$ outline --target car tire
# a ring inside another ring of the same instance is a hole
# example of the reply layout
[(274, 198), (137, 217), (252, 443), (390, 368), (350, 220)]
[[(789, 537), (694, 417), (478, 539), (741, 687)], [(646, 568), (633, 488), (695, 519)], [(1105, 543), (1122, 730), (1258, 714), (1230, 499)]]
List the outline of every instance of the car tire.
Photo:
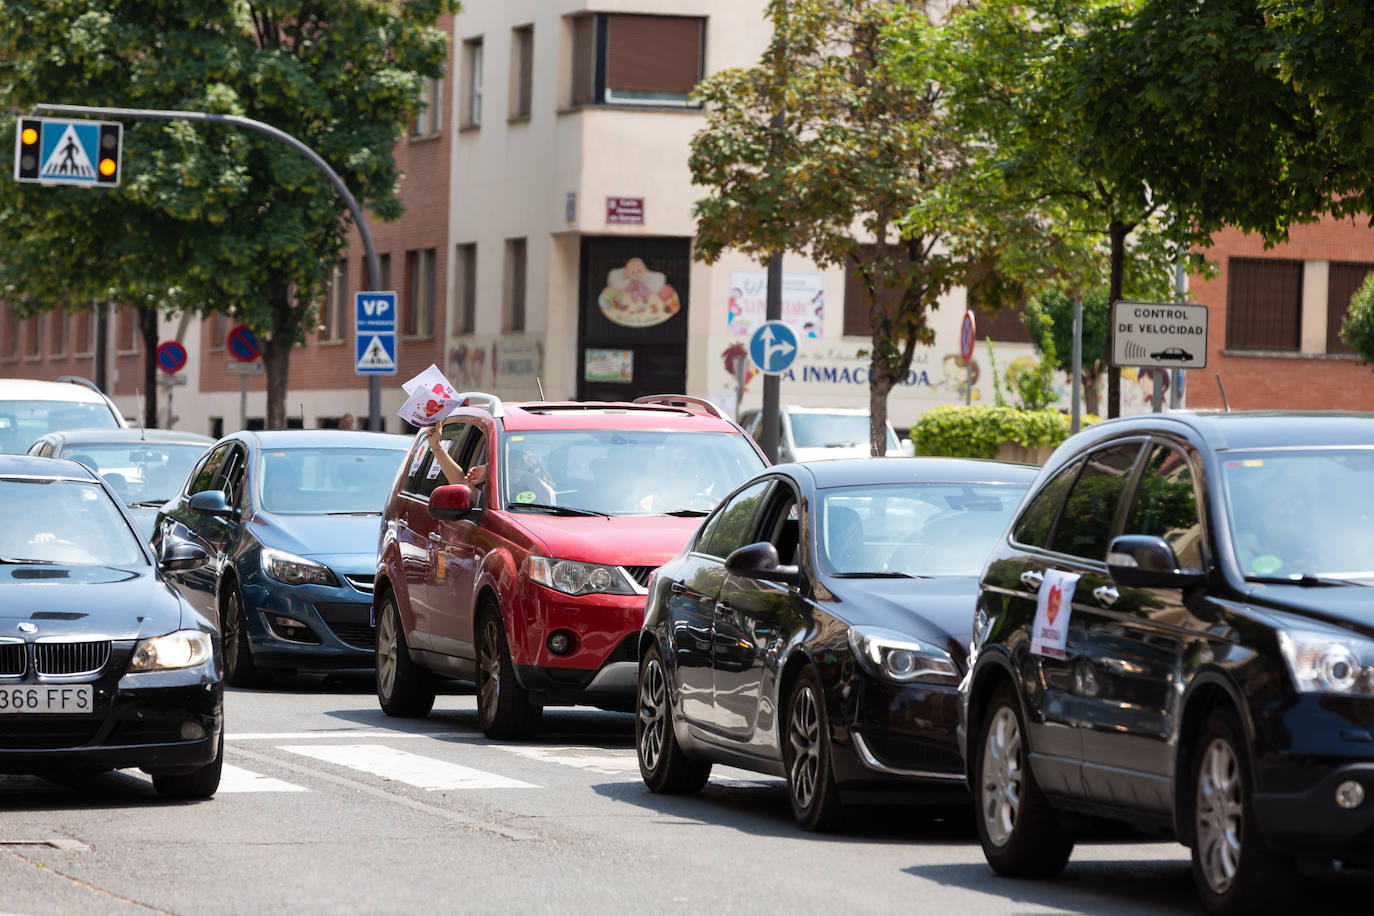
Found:
[(672, 719), (671, 694), (661, 654), (656, 644), (651, 644), (640, 660), (635, 737), (639, 769), (644, 782), (651, 791), (660, 794), (690, 794), (698, 792), (708, 781), (712, 767), (710, 762), (693, 759), (684, 752), (676, 738)]
[(433, 674), (415, 663), (410, 657), (402, 622), (394, 595), (391, 591), (385, 591), (379, 609), (375, 658), (375, 675), (377, 696), (382, 709), (389, 717), (422, 718), (428, 715), (435, 703), (436, 691)]
[(157, 773), (152, 774), (154, 788), (157, 794), (164, 797), (190, 800), (211, 798), (216, 792), (220, 783), (224, 752), (224, 737), (222, 729), (218, 741), (216, 757), (212, 762), (189, 773), (177, 773), (173, 774)]
[(1188, 812), (1193, 832), (1192, 857), (1194, 880), (1207, 911), (1217, 914), (1279, 913), (1300, 911), (1300, 879), (1294, 860), (1270, 849), (1257, 828), (1252, 800), (1254, 787), (1250, 772), (1248, 749), (1239, 721), (1228, 708), (1214, 709), (1192, 747), (1196, 749), (1190, 769)]
[(979, 839), (989, 865), (1000, 875), (1021, 878), (1049, 877), (1063, 871), (1073, 848), (1073, 840), (1061, 827), (1057, 813), (1039, 789), (1030, 765), (1024, 720), (1010, 685), (1004, 684), (995, 689), (986, 708), (975, 744), (972, 787), (977, 813), (975, 821)]
[(536, 731), (542, 718), (543, 707), (532, 702), (528, 691), (517, 681), (500, 614), (488, 605), (478, 616), (478, 666), (476, 687), (479, 724), (486, 737), (497, 739), (516, 739), (530, 736)]
[(236, 585), (231, 584), (226, 590), (221, 612), (221, 629), (224, 659), (224, 680), (231, 686), (241, 688), (252, 688), (266, 686), (272, 678), (254, 663), (247, 630), (246, 615), (241, 592)]
[(804, 830), (822, 832), (836, 829), (843, 821), (846, 812), (834, 779), (831, 736), (824, 695), (816, 669), (808, 665), (798, 676), (789, 693), (785, 709), (783, 751), (790, 803), (797, 822)]

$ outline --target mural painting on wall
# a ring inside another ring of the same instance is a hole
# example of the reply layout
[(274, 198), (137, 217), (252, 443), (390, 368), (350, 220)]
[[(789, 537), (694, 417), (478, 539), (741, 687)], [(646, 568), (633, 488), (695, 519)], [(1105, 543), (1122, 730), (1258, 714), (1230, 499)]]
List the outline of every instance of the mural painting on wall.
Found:
[[(969, 375), (966, 363), (958, 353), (948, 353), (941, 359), (941, 376), (931, 384), (934, 389), (948, 394), (955, 402), (965, 400)], [(981, 376), (981, 368), (976, 356), (972, 360), (972, 379), (974, 387), (972, 394), (972, 401), (982, 401), (982, 393), (977, 384)]]
[(519, 337), (465, 337), (451, 342), (448, 355), (447, 374), (456, 387), (465, 390), (488, 390), (497, 394), (499, 385), (514, 383), (530, 383), (543, 372), (544, 353), (542, 340), (529, 341)]
[[(727, 302), (727, 323), (731, 337), (735, 339), (721, 354), (728, 373), (737, 380), (735, 360), (746, 357), (744, 343), (756, 328), (766, 320), (767, 272), (763, 270), (732, 270), (730, 276), (730, 292)], [(824, 275), (820, 273), (797, 273), (785, 272), (782, 281), (782, 318), (796, 333), (799, 340), (821, 338), (824, 324)], [(750, 383), (759, 373), (751, 364), (746, 371), (743, 390), (747, 391)]]
[(627, 327), (648, 327), (662, 323), (680, 311), (681, 303), (677, 293), (662, 272), (651, 270), (642, 258), (630, 257), (624, 265), (609, 271), (606, 286), (598, 298), (598, 304), (605, 317), (616, 324)]

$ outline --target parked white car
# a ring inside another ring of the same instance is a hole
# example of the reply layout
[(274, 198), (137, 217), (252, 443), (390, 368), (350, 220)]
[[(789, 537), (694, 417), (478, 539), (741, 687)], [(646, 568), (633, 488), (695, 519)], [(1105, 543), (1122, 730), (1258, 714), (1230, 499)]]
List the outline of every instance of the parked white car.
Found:
[(124, 428), (126, 424), (114, 404), (89, 381), (73, 376), (66, 376), (56, 381), (0, 378), (0, 454), (24, 454), (35, 440), (53, 431), (76, 428)]
[[(782, 406), (780, 410), (778, 463), (834, 458), (868, 457), (870, 453), (870, 412), (863, 409), (830, 407), (818, 408)], [(909, 456), (915, 454), (910, 439), (899, 439), (890, 421), (887, 425), (887, 456)], [(757, 441), (761, 441), (761, 410), (748, 410), (741, 416), (741, 424)]]

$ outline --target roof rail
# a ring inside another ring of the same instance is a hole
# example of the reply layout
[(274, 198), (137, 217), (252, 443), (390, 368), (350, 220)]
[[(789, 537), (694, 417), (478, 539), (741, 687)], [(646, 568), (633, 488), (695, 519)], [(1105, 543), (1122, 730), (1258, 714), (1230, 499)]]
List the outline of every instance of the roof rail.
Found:
[(57, 378), (56, 381), (60, 383), (72, 383), (81, 385), (97, 393), (103, 394), (100, 388), (91, 381), (83, 377), (74, 375), (65, 375)]
[(644, 395), (634, 399), (633, 404), (659, 404), (671, 406), (680, 404), (699, 407), (717, 418), (724, 420), (730, 419), (715, 405), (707, 399), (679, 394)]
[[(493, 394), (477, 391), (456, 393), (455, 397), (461, 401), (463, 406), (484, 406), (493, 418), (500, 418), (505, 416), (504, 405), (500, 398)], [(480, 404), (471, 402), (480, 401)]]

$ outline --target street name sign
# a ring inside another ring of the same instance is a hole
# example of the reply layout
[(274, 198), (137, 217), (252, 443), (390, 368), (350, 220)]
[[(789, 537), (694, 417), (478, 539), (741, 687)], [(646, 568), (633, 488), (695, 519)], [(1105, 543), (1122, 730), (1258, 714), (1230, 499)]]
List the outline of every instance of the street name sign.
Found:
[(396, 340), (396, 293), (392, 291), (361, 291), (355, 294), (355, 373), (361, 375), (395, 374), (397, 357)]
[(783, 320), (771, 320), (760, 325), (751, 336), (748, 349), (751, 361), (762, 372), (769, 375), (777, 375), (786, 372), (796, 360), (798, 348), (795, 331)]
[(116, 122), (30, 117), (20, 117), (16, 128), (14, 176), (16, 181), (46, 184), (63, 184), (90, 187), (114, 187), (119, 185), (121, 173), (122, 124)]
[(1118, 367), (1151, 367), (1189, 369), (1202, 369), (1207, 365), (1208, 328), (1208, 310), (1206, 306), (1193, 303), (1155, 303), (1118, 300), (1113, 304), (1111, 316), (1113, 335), (1112, 365)]
[(227, 375), (255, 376), (264, 374), (264, 363), (260, 360), (255, 361), (230, 361), (225, 364), (225, 371)]

